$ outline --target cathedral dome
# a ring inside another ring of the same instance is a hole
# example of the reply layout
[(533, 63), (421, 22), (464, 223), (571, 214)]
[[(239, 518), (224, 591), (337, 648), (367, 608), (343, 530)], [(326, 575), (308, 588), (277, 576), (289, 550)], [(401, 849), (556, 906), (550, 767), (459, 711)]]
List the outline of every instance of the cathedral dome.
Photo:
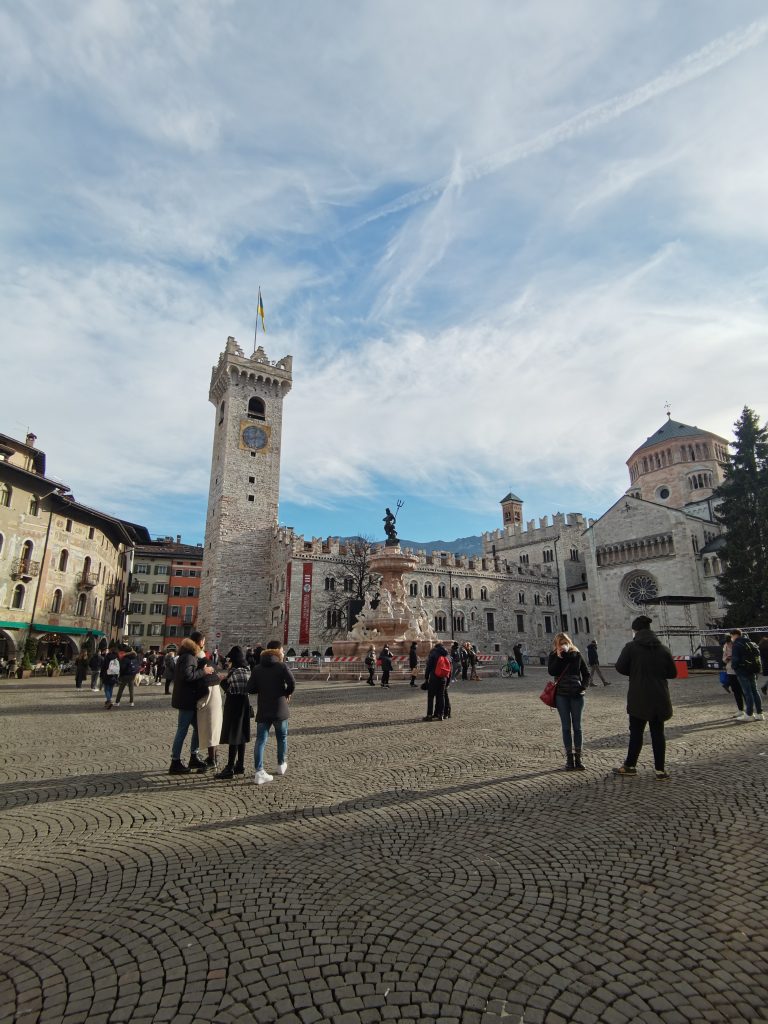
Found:
[(680, 508), (710, 497), (722, 481), (728, 458), (728, 442), (712, 432), (674, 420), (668, 417), (667, 421), (635, 450), (627, 461), (631, 484), (630, 491), (634, 496)]

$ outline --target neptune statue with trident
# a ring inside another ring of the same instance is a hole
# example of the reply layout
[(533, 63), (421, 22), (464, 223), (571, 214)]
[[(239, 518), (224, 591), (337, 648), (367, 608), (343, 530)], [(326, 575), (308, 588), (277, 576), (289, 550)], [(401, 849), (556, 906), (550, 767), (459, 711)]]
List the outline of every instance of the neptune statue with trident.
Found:
[(384, 546), (398, 546), (399, 543), (395, 526), (397, 515), (404, 503), (398, 499), (396, 506), (396, 514), (392, 513), (388, 506), (385, 510), (385, 516), (383, 520), (384, 528), (387, 538)]

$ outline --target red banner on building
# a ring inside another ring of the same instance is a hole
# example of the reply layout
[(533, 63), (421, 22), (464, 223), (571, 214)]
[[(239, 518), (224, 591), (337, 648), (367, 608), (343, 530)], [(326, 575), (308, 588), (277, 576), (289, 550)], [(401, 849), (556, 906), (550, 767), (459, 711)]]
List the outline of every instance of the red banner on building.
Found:
[(290, 600), (292, 569), (292, 562), (289, 561), (286, 569), (285, 592), (284, 617), (284, 638), (283, 642), (286, 646), (288, 642), (289, 626)]
[(301, 608), (300, 621), (299, 644), (304, 645), (309, 643), (311, 610), (312, 580), (313, 563), (309, 562), (303, 563), (302, 578)]

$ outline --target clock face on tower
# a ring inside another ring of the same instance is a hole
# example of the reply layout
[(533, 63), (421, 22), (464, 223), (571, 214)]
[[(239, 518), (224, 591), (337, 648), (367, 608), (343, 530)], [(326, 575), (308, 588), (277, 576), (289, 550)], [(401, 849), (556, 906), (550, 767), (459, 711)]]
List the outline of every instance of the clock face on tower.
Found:
[(270, 428), (267, 424), (255, 424), (249, 420), (243, 420), (240, 425), (239, 447), (244, 450), (257, 451), (265, 451), (269, 448)]

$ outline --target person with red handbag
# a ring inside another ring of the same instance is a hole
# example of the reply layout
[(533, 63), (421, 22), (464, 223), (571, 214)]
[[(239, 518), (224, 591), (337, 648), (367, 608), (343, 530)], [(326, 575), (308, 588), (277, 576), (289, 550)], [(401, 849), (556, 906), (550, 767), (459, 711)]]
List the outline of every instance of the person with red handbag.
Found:
[(565, 770), (585, 770), (581, 757), (583, 744), (582, 723), (584, 704), (584, 695), (589, 679), (589, 669), (582, 655), (567, 633), (558, 633), (554, 638), (552, 651), (548, 660), (548, 673), (556, 679), (555, 706), (560, 717), (566, 758)]

